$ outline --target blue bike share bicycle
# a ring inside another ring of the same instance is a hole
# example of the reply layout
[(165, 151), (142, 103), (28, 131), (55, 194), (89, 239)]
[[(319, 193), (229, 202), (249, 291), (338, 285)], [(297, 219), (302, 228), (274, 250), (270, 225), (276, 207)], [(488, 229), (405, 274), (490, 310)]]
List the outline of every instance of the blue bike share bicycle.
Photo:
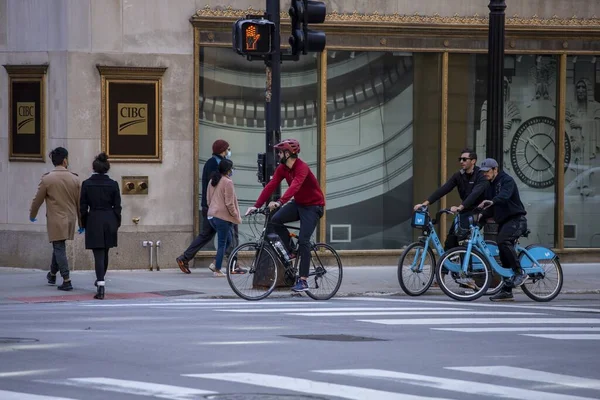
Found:
[[(422, 207), (413, 213), (411, 224), (414, 228), (422, 230), (422, 234), (417, 242), (409, 244), (403, 252), (398, 262), (398, 280), (401, 287), (406, 294), (412, 296), (418, 296), (423, 294), (431, 287), (435, 274), (436, 258), (434, 251), (439, 256), (443, 255), (444, 249), (434, 226), (440, 221), (440, 217), (445, 214), (453, 215), (454, 213), (448, 209), (442, 209), (436, 213), (435, 219), (431, 220), (427, 207)], [(492, 295), (499, 292), (505, 282), (495, 275), (489, 284), (486, 293)], [(485, 241), (492, 257), (499, 257), (499, 252), (496, 243), (492, 241)], [(468, 279), (464, 279), (461, 284), (464, 290), (474, 289), (477, 287)], [(454, 223), (458, 221), (459, 216), (457, 214)]]
[[(492, 247), (484, 240), (479, 226), (475, 221), (475, 217), (469, 216), (466, 224), (470, 233), (465, 245), (450, 249), (440, 257), (436, 265), (436, 278), (439, 286), (445, 294), (456, 300), (465, 301), (475, 300), (486, 293), (493, 272), (503, 277), (506, 284), (510, 284), (514, 274), (512, 269), (502, 267), (492, 255)], [(540, 302), (549, 302), (559, 294), (563, 284), (563, 271), (557, 256), (552, 250), (541, 245), (533, 244), (524, 248), (517, 242), (515, 247), (521, 267), (527, 274), (529, 278), (520, 286), (524, 293), (533, 300)], [(464, 290), (463, 283), (469, 281), (471, 290)], [(521, 237), (527, 237), (530, 232), (528, 229)]]

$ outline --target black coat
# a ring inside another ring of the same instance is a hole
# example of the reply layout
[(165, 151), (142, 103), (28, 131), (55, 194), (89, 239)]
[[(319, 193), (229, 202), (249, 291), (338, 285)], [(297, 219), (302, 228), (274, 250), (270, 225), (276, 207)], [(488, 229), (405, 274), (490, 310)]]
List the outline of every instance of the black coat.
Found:
[(117, 247), (117, 231), (121, 224), (121, 199), (118, 183), (104, 174), (93, 174), (90, 178), (84, 181), (81, 188), (80, 207), (82, 224), (85, 229), (85, 243), (86, 249)]
[(473, 209), (485, 199), (485, 192), (490, 186), (489, 182), (485, 178), (481, 170), (476, 165), (472, 174), (467, 174), (462, 170), (458, 171), (450, 177), (446, 183), (439, 188), (427, 199), (430, 204), (434, 203), (438, 200), (452, 191), (455, 187), (458, 188), (459, 195), (463, 206), (466, 211), (469, 211)]

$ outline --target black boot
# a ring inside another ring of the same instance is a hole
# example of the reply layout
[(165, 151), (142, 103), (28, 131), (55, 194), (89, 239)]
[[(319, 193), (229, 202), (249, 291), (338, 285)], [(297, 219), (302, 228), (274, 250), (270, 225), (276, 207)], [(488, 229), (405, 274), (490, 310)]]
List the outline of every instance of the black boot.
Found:
[(73, 287), (71, 282), (70, 280), (68, 281), (64, 281), (62, 282), (64, 283), (59, 286), (57, 286), (57, 289), (60, 290), (65, 291), (69, 291), (73, 290)]
[(105, 291), (104, 281), (98, 281), (97, 290), (97, 294), (93, 297), (96, 299), (104, 299)]

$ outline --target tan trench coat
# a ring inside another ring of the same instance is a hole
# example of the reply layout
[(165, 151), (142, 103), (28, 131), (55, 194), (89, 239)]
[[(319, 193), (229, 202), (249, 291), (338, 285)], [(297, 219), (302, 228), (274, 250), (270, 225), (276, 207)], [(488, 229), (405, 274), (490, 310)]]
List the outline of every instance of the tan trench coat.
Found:
[(65, 240), (72, 240), (77, 225), (81, 226), (79, 210), (80, 190), (81, 185), (79, 177), (62, 166), (57, 166), (54, 170), (43, 175), (39, 184), (37, 192), (32, 202), (30, 210), (30, 218), (35, 218), (42, 203), (46, 201), (47, 231), (50, 242)]

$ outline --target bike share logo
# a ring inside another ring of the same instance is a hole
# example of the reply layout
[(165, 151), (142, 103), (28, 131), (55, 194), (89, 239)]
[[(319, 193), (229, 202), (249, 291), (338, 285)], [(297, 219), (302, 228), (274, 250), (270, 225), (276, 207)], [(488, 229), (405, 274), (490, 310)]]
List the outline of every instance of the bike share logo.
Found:
[(147, 111), (148, 105), (139, 103), (118, 103), (118, 135), (148, 135)]
[(420, 216), (417, 216), (416, 219), (416, 224), (424, 224), (424, 217)]
[(35, 102), (17, 102), (17, 134), (35, 134)]

